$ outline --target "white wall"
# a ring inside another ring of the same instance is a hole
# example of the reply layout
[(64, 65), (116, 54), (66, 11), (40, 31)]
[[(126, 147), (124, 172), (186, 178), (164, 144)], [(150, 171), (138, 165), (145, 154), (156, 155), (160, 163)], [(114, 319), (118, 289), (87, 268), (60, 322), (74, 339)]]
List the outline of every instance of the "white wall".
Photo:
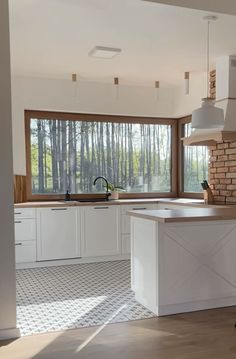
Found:
[(5, 338), (15, 337), (18, 333), (16, 329), (16, 294), (15, 289), (16, 285), (15, 278), (15, 263), (14, 252), (15, 254), (14, 237), (13, 208), (13, 189), (12, 182), (13, 178), (12, 159), (12, 145), (11, 122), (11, 99), (10, 76), (9, 30), (8, 17), (8, 0), (0, 0), (0, 39), (1, 57), (0, 76), (1, 80), (0, 85), (0, 169), (1, 167), (0, 176), (0, 230), (0, 339)]
[(173, 108), (174, 100), (173, 95), (175, 90), (169, 89), (160, 89), (160, 95), (157, 102), (155, 89), (150, 87), (138, 86), (119, 86), (119, 96), (117, 100), (114, 85), (103, 83), (78, 82), (76, 95), (75, 90), (75, 84), (69, 80), (63, 80), (23, 77), (14, 77), (12, 80), (12, 106), (13, 128), (13, 142), (14, 174), (26, 174), (25, 163), (24, 119), (24, 109), (41, 110), (50, 110), (74, 112), (114, 114), (144, 116), (163, 117), (172, 117), (174, 113)]
[(206, 90), (207, 82), (207, 78), (206, 73), (190, 73), (190, 90), (189, 95), (185, 95), (184, 92), (183, 86), (175, 88), (173, 98), (174, 96), (173, 110), (174, 108), (174, 117), (182, 117), (191, 114), (194, 109), (200, 107), (202, 98), (205, 98), (207, 95), (207, 88)]

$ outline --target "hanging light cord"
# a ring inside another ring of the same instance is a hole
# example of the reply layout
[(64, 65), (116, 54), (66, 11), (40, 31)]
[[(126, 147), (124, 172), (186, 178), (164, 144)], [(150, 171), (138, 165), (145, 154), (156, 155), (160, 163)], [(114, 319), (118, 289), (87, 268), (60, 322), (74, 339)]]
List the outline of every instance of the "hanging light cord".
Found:
[(209, 96), (209, 81), (208, 77), (209, 77), (210, 66), (209, 62), (210, 50), (209, 37), (210, 39), (210, 20), (208, 20), (207, 23), (207, 99)]

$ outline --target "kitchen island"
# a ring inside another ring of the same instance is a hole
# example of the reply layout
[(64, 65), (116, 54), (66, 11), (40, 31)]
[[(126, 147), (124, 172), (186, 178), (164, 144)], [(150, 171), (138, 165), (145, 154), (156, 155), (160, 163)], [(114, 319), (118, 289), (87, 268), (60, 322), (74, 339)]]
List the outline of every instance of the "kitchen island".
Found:
[(135, 299), (158, 316), (221, 307), (236, 305), (236, 263), (235, 259), (236, 249), (236, 208), (190, 208), (190, 209), (133, 211), (129, 212), (131, 219), (131, 286), (135, 293)]

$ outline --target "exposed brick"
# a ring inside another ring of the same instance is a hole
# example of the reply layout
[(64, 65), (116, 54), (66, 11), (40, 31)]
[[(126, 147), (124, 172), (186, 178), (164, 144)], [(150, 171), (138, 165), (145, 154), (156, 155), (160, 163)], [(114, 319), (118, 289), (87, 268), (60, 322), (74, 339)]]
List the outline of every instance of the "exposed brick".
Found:
[(217, 169), (218, 168), (210, 168), (210, 173), (213, 174), (211, 173), (216, 173)]
[(236, 178), (236, 173), (226, 173), (226, 178)]
[(213, 163), (213, 167), (221, 167), (225, 166), (225, 162), (221, 161), (217, 162), (215, 162)]
[(228, 154), (228, 159), (231, 160), (236, 160), (236, 154), (230, 154), (229, 156)]
[(232, 184), (236, 184), (236, 179), (232, 179)]
[(236, 148), (236, 142), (231, 142), (229, 145), (230, 148)]
[(236, 166), (236, 161), (226, 161), (225, 164), (225, 166)]
[(221, 197), (222, 196), (228, 197), (231, 196), (232, 191), (231, 193), (231, 191), (227, 191), (221, 190), (220, 193)]
[(215, 196), (214, 199), (216, 202), (225, 202), (226, 201), (226, 197), (224, 196)]
[(227, 203), (235, 203), (236, 201), (236, 197), (227, 197), (226, 200)]
[(236, 167), (229, 167), (229, 171), (231, 172), (235, 172), (236, 174)]
[(227, 185), (227, 190), (231, 190), (236, 191), (236, 184), (232, 184), (234, 185)]
[(217, 190), (212, 190), (213, 197), (214, 196), (219, 196), (220, 194), (221, 193)]
[(226, 179), (220, 179), (220, 184), (231, 184), (232, 181), (235, 181), (228, 178)]
[[(225, 151), (230, 151), (228, 150), (220, 149), (222, 150), (213, 150), (213, 154), (212, 152), (213, 156), (223, 155), (228, 153), (225, 153)], [(236, 153), (236, 152), (232, 152), (232, 153)], [(233, 148), (232, 151), (234, 151)]]
[[(218, 179), (211, 179), (210, 182), (211, 185), (215, 185), (220, 183), (220, 180)], [(231, 180), (230, 179), (230, 181), (231, 181)]]
[[(227, 174), (228, 176), (228, 173), (225, 175), (225, 173), (216, 173), (214, 176), (214, 178), (219, 178), (219, 179), (227, 177), (226, 176)], [(235, 177), (236, 179), (236, 175), (235, 173)], [(230, 178), (229, 176), (228, 178)]]
[[(217, 160), (217, 156), (211, 156), (210, 158), (210, 162), (215, 162)], [(226, 159), (227, 161), (228, 157), (226, 154)], [(218, 155), (218, 157), (219, 157), (219, 156)], [(222, 158), (222, 160), (223, 160), (223, 159)]]
[(227, 149), (229, 147), (229, 143), (221, 143), (217, 144), (217, 149)]
[[(228, 155), (232, 154), (236, 154), (236, 148), (230, 148), (232, 149), (227, 149), (225, 150), (225, 154), (230, 154)], [(215, 155), (214, 152), (213, 155)]]
[(211, 146), (208, 147), (210, 151), (216, 150), (217, 148), (217, 146), (215, 145)]
[[(215, 188), (215, 190), (226, 190), (227, 189), (227, 185), (225, 184), (218, 184), (214, 186)], [(236, 191), (236, 187), (235, 185), (235, 189)], [(228, 188), (229, 190), (229, 185)]]
[[(217, 159), (220, 161), (228, 161), (229, 159), (229, 155), (219, 155), (221, 156), (217, 156), (218, 158)], [(211, 158), (211, 159), (214, 158), (215, 158), (213, 155)], [(236, 160), (236, 155), (235, 158)]]
[(215, 178), (215, 174), (214, 173), (210, 173), (209, 175), (209, 179), (212, 184), (212, 180), (216, 179)]
[(236, 191), (233, 191), (232, 194), (233, 197), (236, 197)]
[(217, 169), (217, 173), (227, 173), (228, 172), (228, 168), (226, 167), (220, 167), (218, 168)]

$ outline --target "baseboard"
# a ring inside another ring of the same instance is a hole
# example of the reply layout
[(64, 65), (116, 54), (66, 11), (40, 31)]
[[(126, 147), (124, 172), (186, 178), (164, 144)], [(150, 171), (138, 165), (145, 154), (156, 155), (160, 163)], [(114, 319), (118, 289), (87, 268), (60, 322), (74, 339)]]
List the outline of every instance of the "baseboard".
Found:
[(16, 328), (9, 328), (5, 329), (0, 329), (0, 340), (5, 340), (19, 338), (20, 336), (20, 330)]
[(192, 302), (181, 303), (169, 305), (159, 305), (158, 311), (158, 315), (160, 316), (176, 314), (181, 313), (191, 312), (203, 310), (213, 309), (226, 307), (235, 306), (236, 304), (236, 298), (234, 295), (233, 297), (229, 297), (213, 299), (203, 300)]
[(43, 261), (27, 263), (20, 263), (16, 264), (16, 269), (23, 269), (30, 268), (45, 267), (56, 266), (67, 265), (85, 263), (103, 262), (107, 261), (126, 260), (130, 259), (130, 254), (122, 254), (124, 255), (106, 256), (81, 258), (69, 259), (59, 260)]

